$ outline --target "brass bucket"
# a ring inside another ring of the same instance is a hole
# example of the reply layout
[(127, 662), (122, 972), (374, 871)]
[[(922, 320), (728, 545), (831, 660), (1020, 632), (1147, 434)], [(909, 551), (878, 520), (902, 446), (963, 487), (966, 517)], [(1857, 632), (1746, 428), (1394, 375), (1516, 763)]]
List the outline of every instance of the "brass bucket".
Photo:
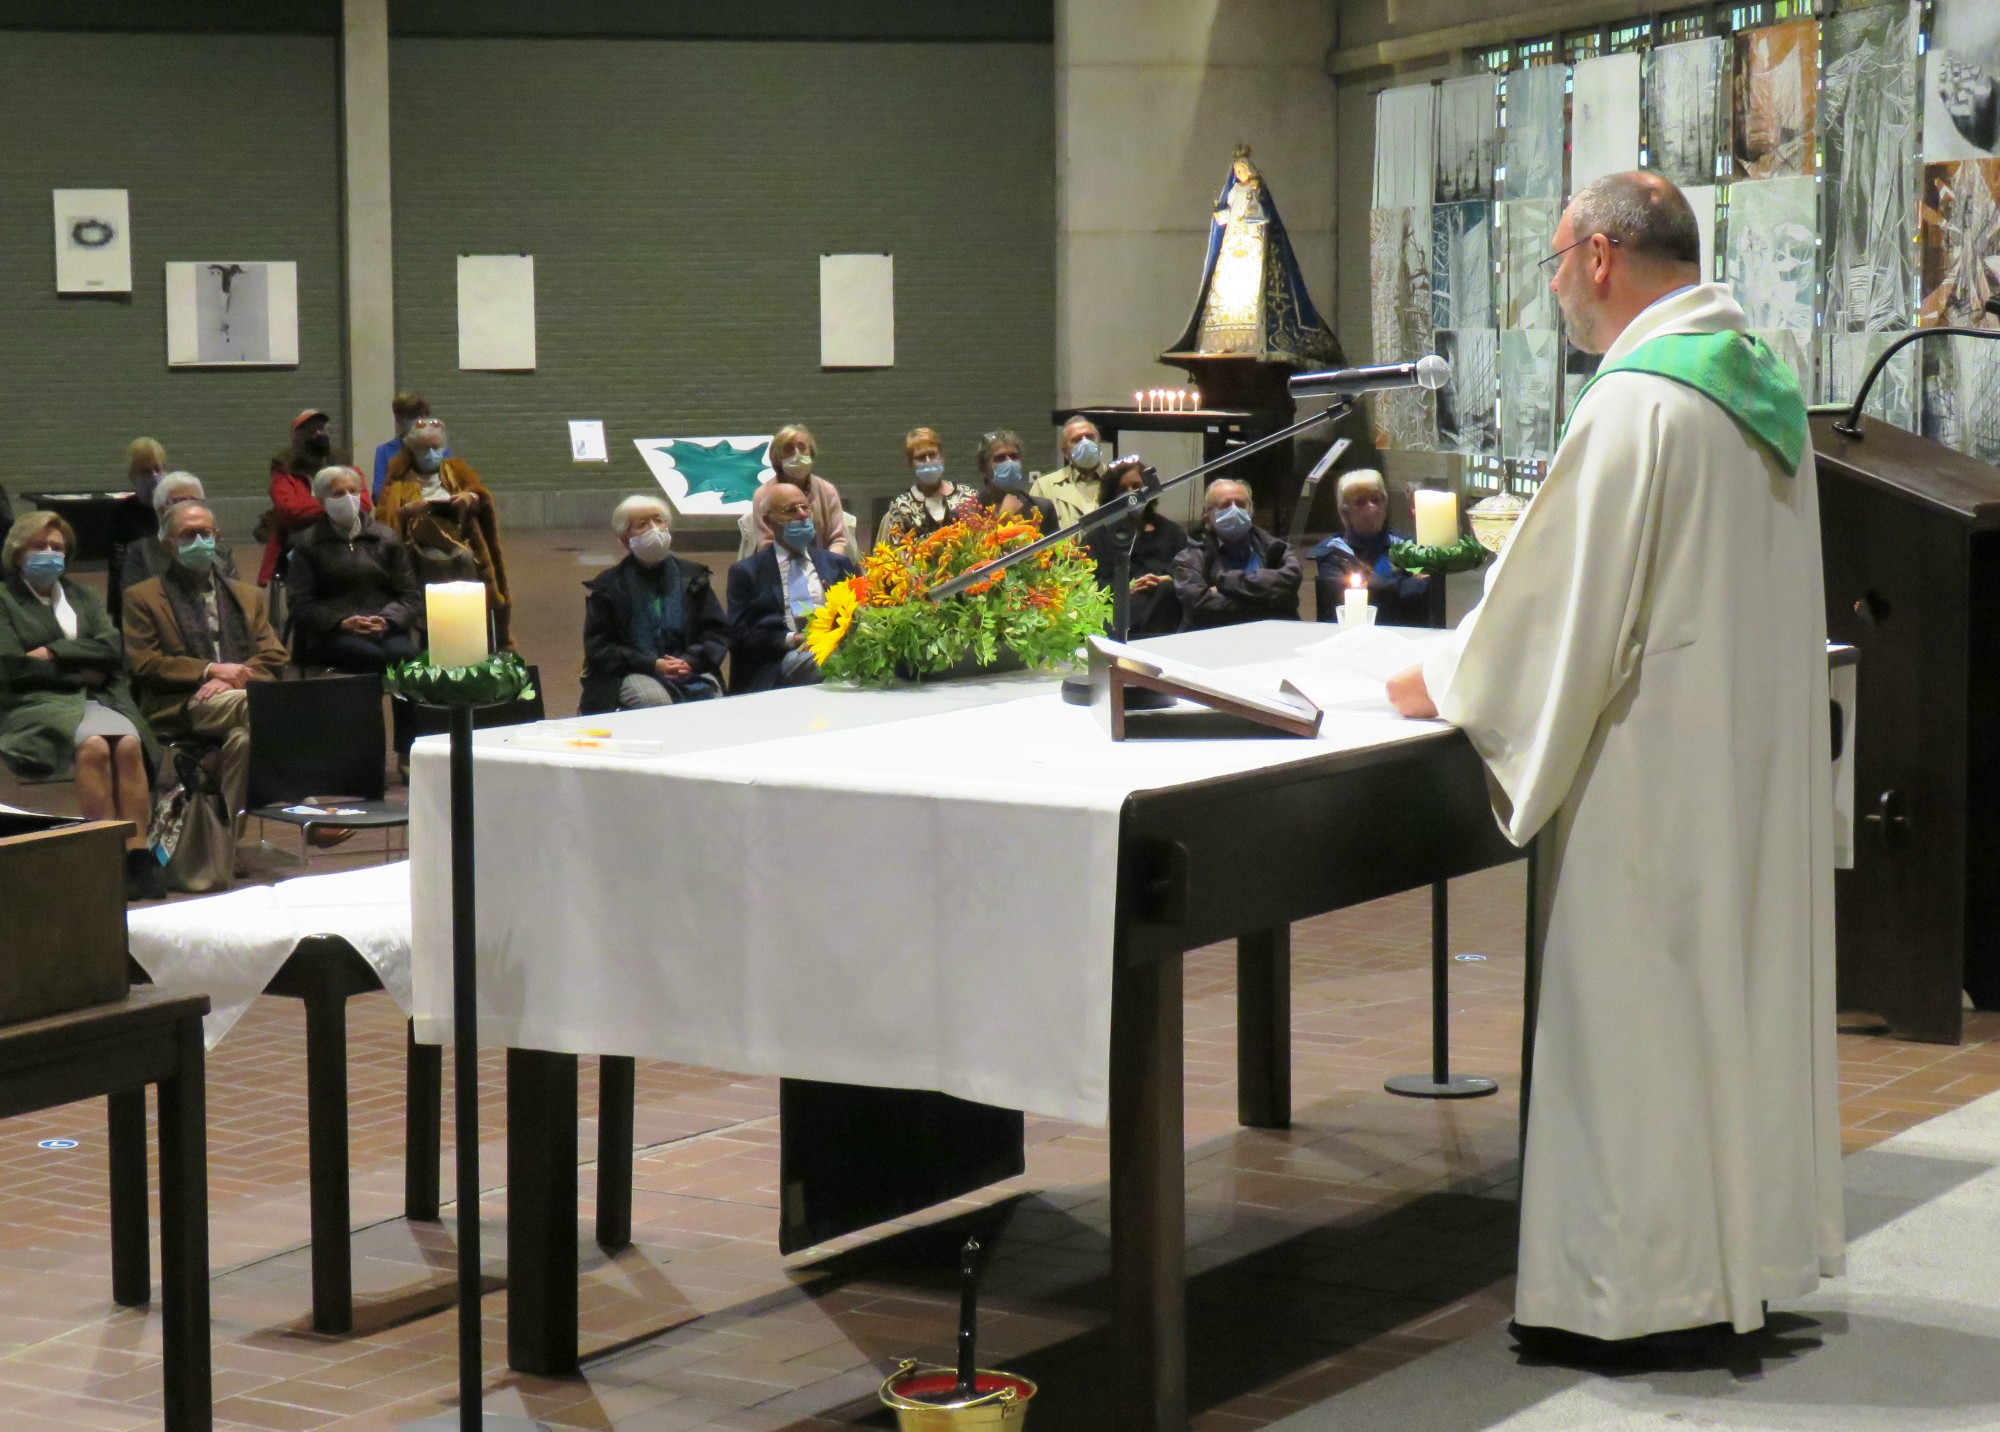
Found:
[(1024, 1426), (1029, 1402), (1038, 1388), (1031, 1379), (1003, 1372), (982, 1369), (976, 1372), (973, 1397), (961, 1403), (940, 1403), (922, 1399), (951, 1391), (958, 1382), (955, 1369), (918, 1365), (914, 1360), (905, 1360), (878, 1388), (881, 1402), (896, 1411), (900, 1432), (971, 1432), (975, 1429), (1002, 1429), (1017, 1432)]

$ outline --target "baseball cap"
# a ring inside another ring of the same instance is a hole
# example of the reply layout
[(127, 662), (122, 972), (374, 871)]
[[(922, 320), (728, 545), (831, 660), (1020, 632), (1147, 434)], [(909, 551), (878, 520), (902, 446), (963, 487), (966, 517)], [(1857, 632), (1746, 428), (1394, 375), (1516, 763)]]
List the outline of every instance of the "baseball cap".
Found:
[(322, 410), (309, 408), (300, 412), (292, 421), (290, 427), (294, 432), (309, 421), (316, 418), (330, 420), (329, 415)]

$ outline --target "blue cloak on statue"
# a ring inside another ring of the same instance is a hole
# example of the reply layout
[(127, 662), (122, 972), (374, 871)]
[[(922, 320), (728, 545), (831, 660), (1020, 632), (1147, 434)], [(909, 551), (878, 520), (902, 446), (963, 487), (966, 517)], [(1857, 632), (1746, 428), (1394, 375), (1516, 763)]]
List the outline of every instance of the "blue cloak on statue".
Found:
[(1269, 188), (1250, 160), (1248, 147), (1238, 147), (1215, 207), (1199, 292), (1187, 328), (1165, 356), (1247, 356), (1308, 366), (1338, 365), (1345, 361), (1337, 338), (1315, 309)]

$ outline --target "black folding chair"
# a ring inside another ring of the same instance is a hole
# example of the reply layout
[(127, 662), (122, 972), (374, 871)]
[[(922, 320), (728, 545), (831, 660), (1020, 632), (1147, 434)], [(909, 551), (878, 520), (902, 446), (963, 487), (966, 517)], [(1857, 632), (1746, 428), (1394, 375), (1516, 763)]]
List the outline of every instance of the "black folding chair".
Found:
[(380, 676), (370, 674), (251, 683), (248, 689), (251, 742), (245, 813), (263, 822), (275, 821), (299, 828), (302, 852), (309, 849), (306, 838), (314, 828), (406, 830), (409, 818), (407, 803), (386, 800), (386, 745)]

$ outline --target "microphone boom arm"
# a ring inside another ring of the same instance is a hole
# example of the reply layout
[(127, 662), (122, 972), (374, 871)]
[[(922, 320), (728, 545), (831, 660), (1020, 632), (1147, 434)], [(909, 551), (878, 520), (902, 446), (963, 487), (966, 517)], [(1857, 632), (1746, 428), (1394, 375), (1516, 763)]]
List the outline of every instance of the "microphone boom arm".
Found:
[(1906, 345), (1930, 336), (1945, 335), (2000, 339), (2000, 330), (1936, 326), (1914, 329), (1886, 347), (1869, 368), (1845, 414), (1833, 424), (1834, 430), (1852, 439), (1863, 438), (1861, 420), (1865, 403), (1874, 383), (1891, 358)]
[(1167, 491), (1241, 461), (1332, 419), (1336, 421), (1353, 410), (1351, 401), (1339, 397), (1326, 409), (1159, 483), (1133, 491), (1084, 515), (1078, 521), (927, 590), (923, 595), (934, 603), (955, 596), (1011, 567), (1066, 540), (1081, 537), (1125, 515), (1136, 514), (1141, 507)]

